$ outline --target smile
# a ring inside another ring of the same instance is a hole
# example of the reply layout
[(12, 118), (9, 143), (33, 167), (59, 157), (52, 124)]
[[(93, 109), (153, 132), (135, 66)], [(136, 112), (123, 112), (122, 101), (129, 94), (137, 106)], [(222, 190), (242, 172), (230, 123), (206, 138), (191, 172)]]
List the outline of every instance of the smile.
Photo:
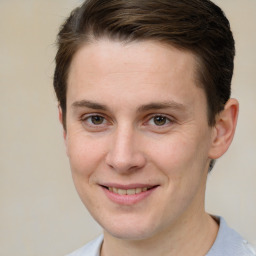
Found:
[(116, 194), (123, 195), (132, 195), (139, 194), (143, 192), (145, 192), (151, 188), (144, 187), (146, 188), (139, 188), (129, 189), (125, 190), (127, 189), (123, 189), (112, 187), (107, 187), (108, 190)]
[(144, 200), (150, 196), (159, 186), (160, 185), (153, 185), (139, 184), (127, 185), (107, 184), (101, 185), (101, 186), (106, 196), (113, 202), (120, 205), (133, 205), (138, 203)]

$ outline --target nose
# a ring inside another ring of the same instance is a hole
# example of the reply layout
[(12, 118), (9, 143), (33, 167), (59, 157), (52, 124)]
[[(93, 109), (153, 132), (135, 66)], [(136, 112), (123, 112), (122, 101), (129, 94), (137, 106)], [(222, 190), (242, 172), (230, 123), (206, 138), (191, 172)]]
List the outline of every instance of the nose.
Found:
[(112, 137), (111, 142), (111, 146), (110, 144), (109, 150), (106, 156), (106, 161), (107, 165), (114, 170), (120, 173), (129, 173), (133, 171), (141, 169), (146, 163), (146, 157), (140, 149), (141, 148), (143, 149), (142, 145), (138, 145), (138, 134), (131, 129), (124, 128), (120, 128), (115, 131)]

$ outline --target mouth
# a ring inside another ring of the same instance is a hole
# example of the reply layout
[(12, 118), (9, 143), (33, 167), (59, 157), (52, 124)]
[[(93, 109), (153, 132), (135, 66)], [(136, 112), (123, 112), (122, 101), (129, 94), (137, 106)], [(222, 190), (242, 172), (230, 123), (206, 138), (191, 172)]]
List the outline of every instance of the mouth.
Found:
[(143, 192), (145, 192), (153, 188), (153, 187), (136, 188), (126, 189), (117, 188), (113, 187), (104, 187), (107, 189), (111, 192), (115, 193), (113, 194), (126, 195), (132, 195), (139, 194)]
[(142, 187), (126, 189), (114, 187), (110, 186), (112, 187), (102, 186), (106, 189), (115, 194), (124, 195), (133, 195), (140, 194), (144, 192), (146, 192), (152, 189), (158, 187), (156, 186)]
[(115, 184), (103, 184), (105, 185), (100, 185), (105, 193), (105, 194), (110, 200), (116, 204), (129, 206), (138, 204), (142, 201), (146, 200), (146, 198), (150, 197), (159, 186), (159, 185), (134, 184), (127, 185)]

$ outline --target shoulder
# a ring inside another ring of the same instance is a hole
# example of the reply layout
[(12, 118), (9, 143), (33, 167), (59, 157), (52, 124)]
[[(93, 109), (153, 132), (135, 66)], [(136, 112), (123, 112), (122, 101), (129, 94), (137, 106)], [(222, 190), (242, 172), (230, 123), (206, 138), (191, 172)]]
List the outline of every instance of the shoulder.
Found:
[(209, 251), (206, 256), (238, 256), (256, 256), (256, 253), (254, 248), (239, 234), (234, 230), (228, 226), (224, 219), (220, 217), (218, 217), (220, 225), (216, 240), (215, 241), (212, 247)]
[(103, 235), (100, 236), (94, 240), (91, 241), (84, 246), (79, 249), (75, 251), (70, 254), (66, 255), (67, 256), (99, 256), (100, 254), (100, 250), (103, 239)]

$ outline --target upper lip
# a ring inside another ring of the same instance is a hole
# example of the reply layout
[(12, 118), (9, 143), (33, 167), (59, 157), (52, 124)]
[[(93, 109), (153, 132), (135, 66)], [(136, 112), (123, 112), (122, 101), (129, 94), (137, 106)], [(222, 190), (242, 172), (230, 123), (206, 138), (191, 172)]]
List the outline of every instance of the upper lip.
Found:
[(111, 183), (104, 183), (99, 185), (102, 185), (100, 186), (107, 187), (112, 187), (120, 189), (128, 190), (128, 189), (145, 188), (150, 188), (158, 186), (158, 184), (145, 184), (139, 183), (127, 184)]

